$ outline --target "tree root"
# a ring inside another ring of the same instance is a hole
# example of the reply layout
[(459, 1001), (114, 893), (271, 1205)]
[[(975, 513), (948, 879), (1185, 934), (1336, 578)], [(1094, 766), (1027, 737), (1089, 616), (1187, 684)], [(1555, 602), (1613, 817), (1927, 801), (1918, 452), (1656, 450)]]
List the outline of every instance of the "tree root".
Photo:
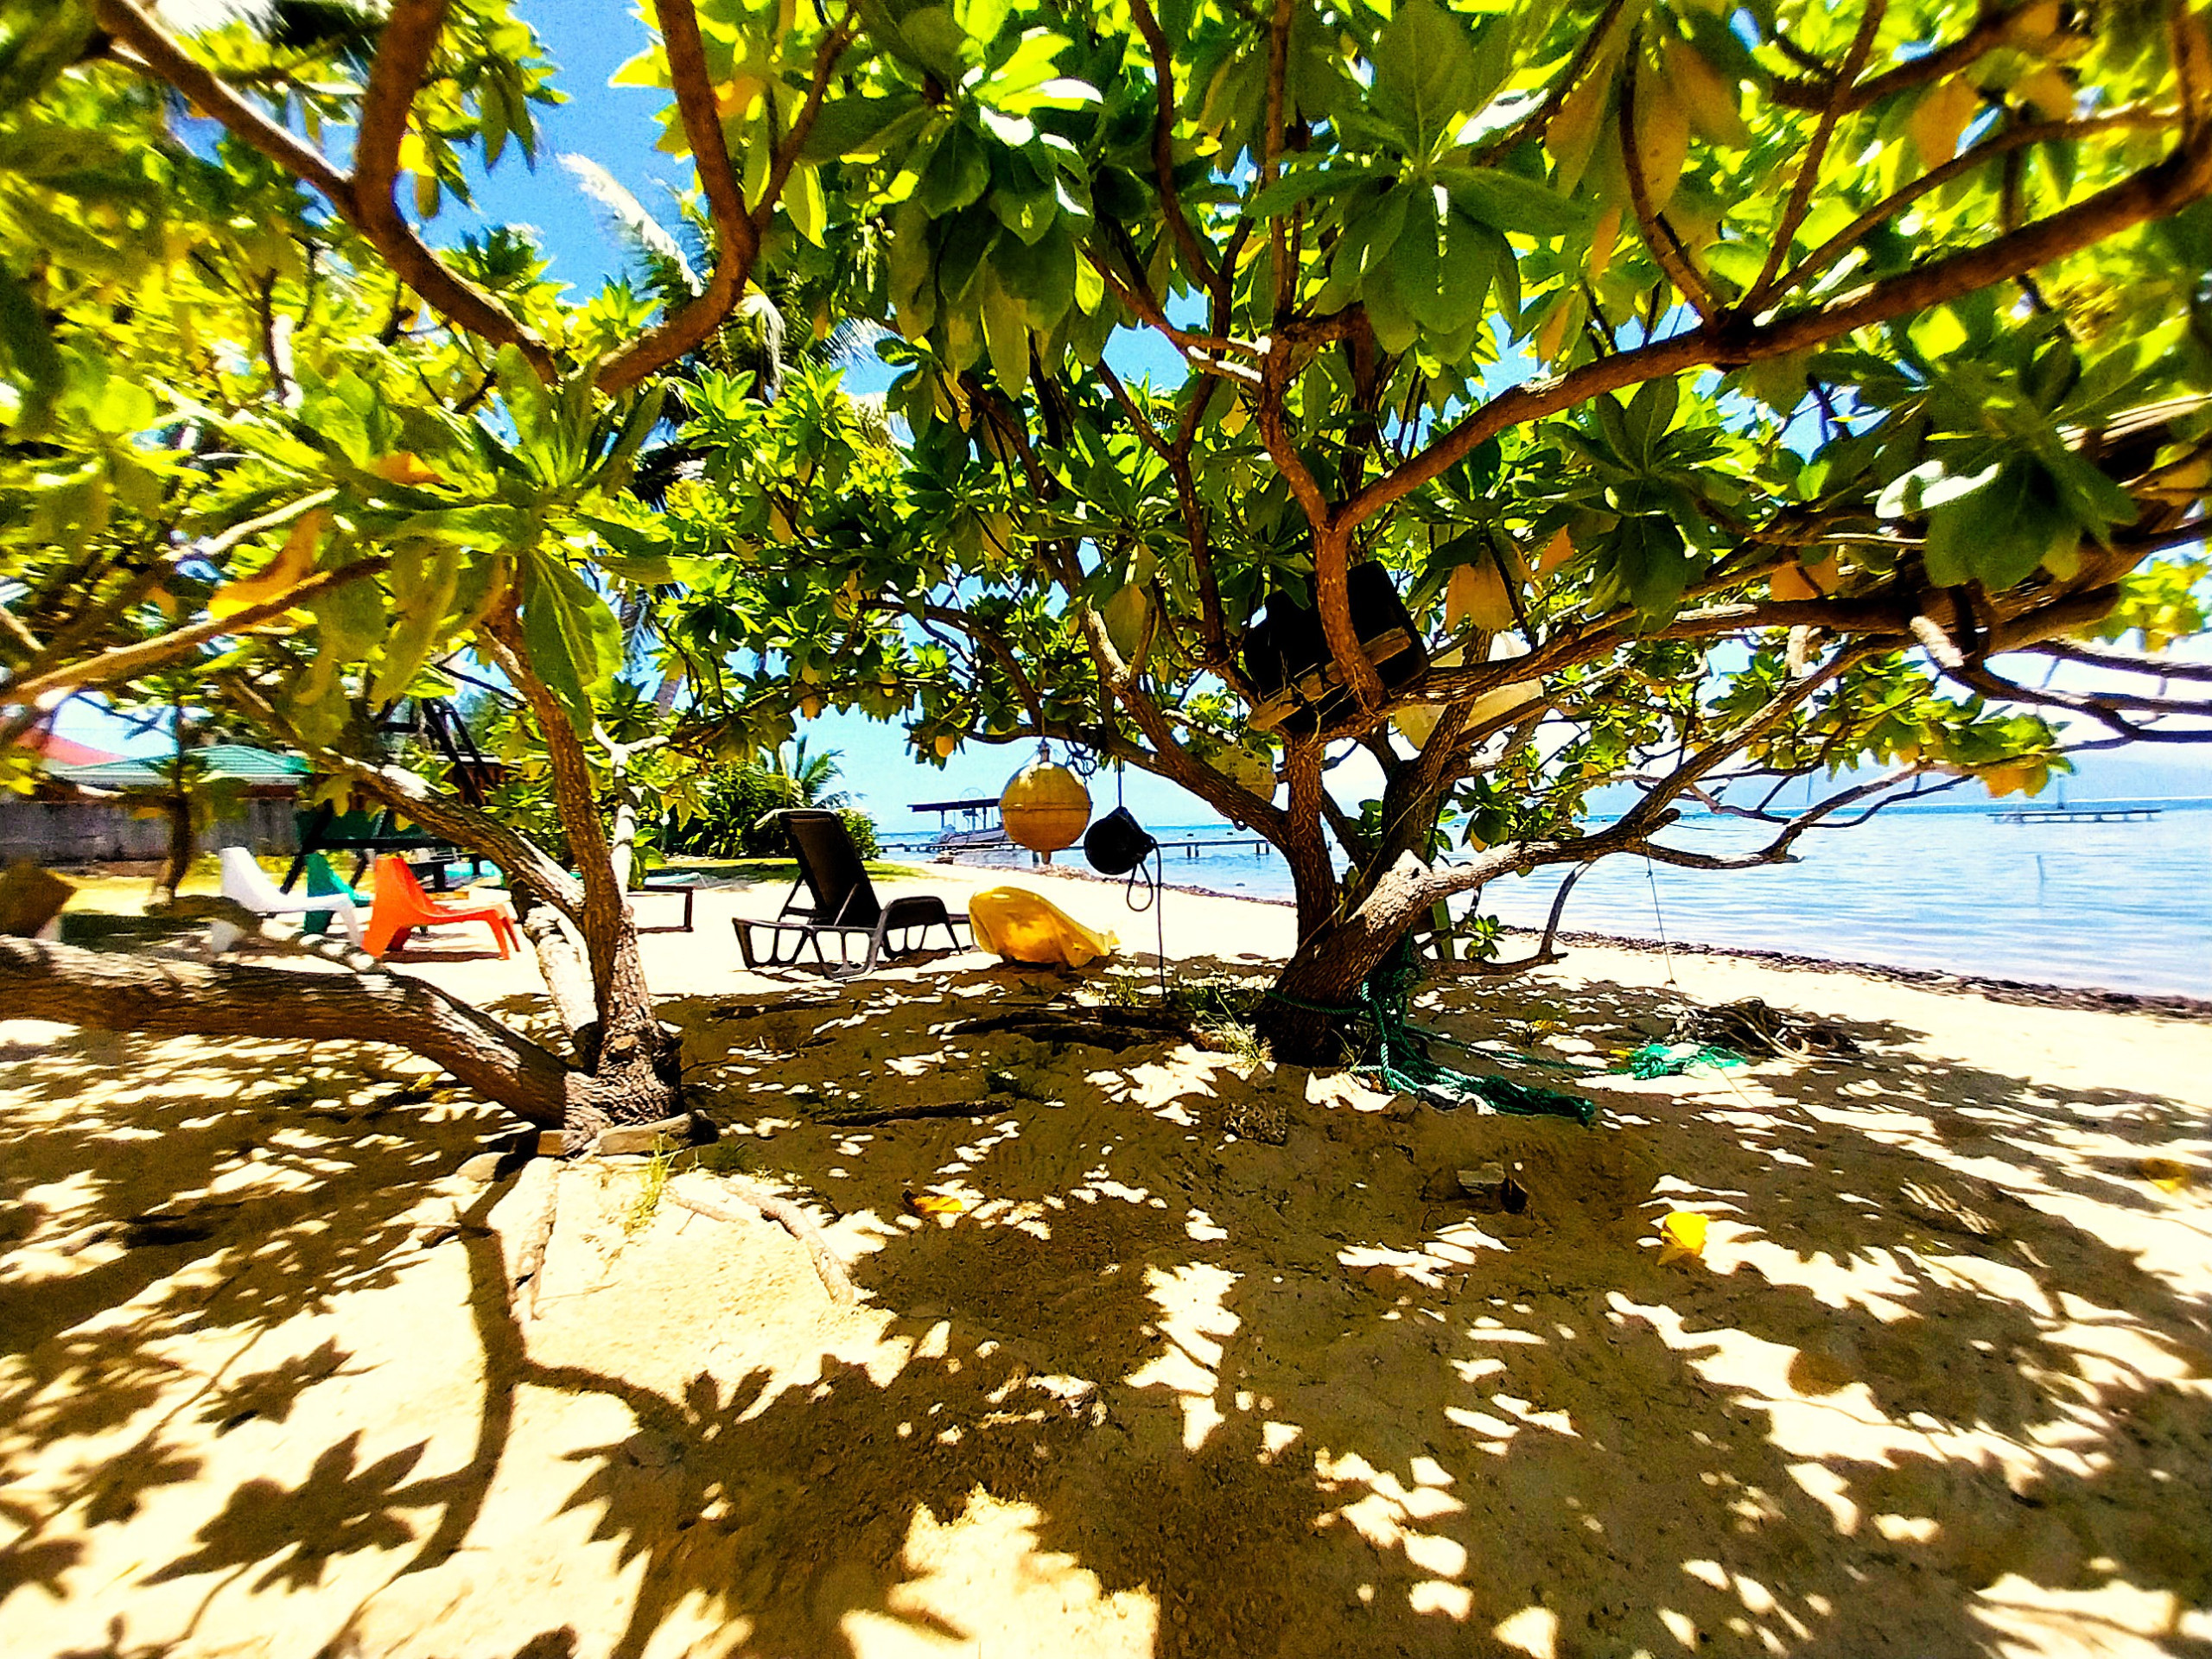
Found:
[[(510, 1192), (498, 1204), (489, 1222), (506, 1247), (506, 1268), (511, 1297), (521, 1295), (526, 1285), (529, 1290), (518, 1312), (524, 1321), (535, 1317), (542, 1270), (557, 1217), (559, 1160), (538, 1157), (524, 1164)], [(497, 1211), (512, 1208), (512, 1221), (499, 1217)]]
[[(797, 1204), (736, 1178), (721, 1177), (721, 1183), (730, 1194), (762, 1217), (780, 1225), (807, 1249), (817, 1274), (832, 1300), (847, 1306), (856, 1303), (860, 1294), (840, 1257), (833, 1251), (820, 1230)], [(715, 1220), (737, 1224), (747, 1218), (739, 1211), (671, 1181), (666, 1192), (667, 1198), (682, 1207)]]

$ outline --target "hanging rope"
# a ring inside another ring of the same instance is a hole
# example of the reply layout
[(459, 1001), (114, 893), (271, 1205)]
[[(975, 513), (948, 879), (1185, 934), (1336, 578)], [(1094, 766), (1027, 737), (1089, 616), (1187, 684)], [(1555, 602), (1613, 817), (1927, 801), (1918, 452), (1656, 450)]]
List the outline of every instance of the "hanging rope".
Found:
[(1359, 1011), (1372, 1024), (1377, 1039), (1377, 1058), (1367, 1068), (1389, 1090), (1413, 1094), (1441, 1107), (1476, 1103), (1506, 1115), (1569, 1116), (1587, 1128), (1595, 1121), (1598, 1107), (1589, 1099), (1505, 1078), (1463, 1073), (1438, 1064), (1423, 1052), (1408, 1014), (1412, 993), (1422, 974), (1409, 934), (1359, 987)]

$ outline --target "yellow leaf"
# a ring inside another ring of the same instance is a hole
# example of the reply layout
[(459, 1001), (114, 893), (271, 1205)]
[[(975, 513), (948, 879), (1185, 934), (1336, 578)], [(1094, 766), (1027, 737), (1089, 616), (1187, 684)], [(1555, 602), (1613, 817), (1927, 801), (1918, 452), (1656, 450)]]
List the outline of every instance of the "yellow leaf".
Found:
[(1583, 302), (1579, 295), (1561, 294), (1538, 332), (1535, 342), (1539, 356), (1548, 364), (1556, 363), (1562, 354), (1570, 329)]
[(1717, 70), (1694, 45), (1672, 35), (1663, 43), (1662, 60), (1666, 80), (1679, 99), (1693, 127), (1712, 142), (1734, 148), (1748, 147), (1751, 137), (1740, 113), (1739, 82)]
[(1568, 531), (1563, 527), (1554, 532), (1540, 558), (1538, 570), (1541, 575), (1549, 576), (1573, 556), (1575, 550)]
[(742, 119), (748, 115), (766, 88), (766, 80), (755, 74), (737, 74), (717, 92), (717, 113), (726, 120), (733, 118)]
[(2152, 1157), (2144, 1159), (2141, 1167), (2142, 1177), (2168, 1193), (2177, 1192), (2191, 1184), (2193, 1173), (2190, 1166), (2176, 1160), (2164, 1157)]
[(1669, 1212), (1661, 1222), (1659, 1230), (1662, 1242), (1661, 1261), (1664, 1262), (1683, 1256), (1700, 1256), (1707, 1242), (1707, 1221), (1700, 1213), (1678, 1209)]
[(1600, 132), (1611, 98), (1612, 77), (1611, 64), (1601, 60), (1558, 106), (1546, 129), (1543, 143), (1554, 158), (1555, 168), (1554, 188), (1563, 193), (1570, 192), (1581, 178)]
[(2012, 92), (2028, 104), (2046, 121), (2059, 122), (2069, 119), (2075, 112), (2075, 88), (2066, 74), (2056, 67), (2046, 67), (2023, 78), (2012, 87)]
[(1924, 167), (1932, 168), (1953, 159), (1961, 137), (1977, 110), (1980, 100), (1974, 88), (1962, 78), (1954, 77), (1940, 83), (1923, 96), (1906, 121), (1907, 130)]
[(1683, 105), (1666, 79), (1640, 76), (1637, 88), (1637, 158), (1644, 180), (1652, 212), (1662, 212), (1674, 195), (1687, 158), (1690, 122)]
[(1454, 568), (1446, 586), (1445, 613), (1447, 626), (1455, 629), (1470, 622), (1483, 632), (1502, 632), (1513, 627), (1517, 620), (1507, 586), (1495, 561), (1486, 557)]
[(435, 484), (444, 482), (442, 474), (423, 463), (416, 455), (410, 452), (398, 452), (375, 461), (371, 469), (376, 475), (389, 482), (402, 485)]
[(209, 599), (210, 615), (220, 619), (276, 600), (305, 581), (314, 571), (316, 550), (327, 515), (321, 508), (302, 515), (275, 559), (254, 576), (221, 584)]
[(1622, 217), (1622, 207), (1617, 202), (1607, 206), (1599, 214), (1592, 232), (1587, 269), (1587, 280), (1593, 288), (1601, 279), (1609, 264), (1619, 236)]
[(909, 1191), (902, 1195), (902, 1205), (911, 1212), (923, 1217), (949, 1218), (965, 1212), (969, 1205), (960, 1199), (933, 1193), (918, 1193)]
[(2058, 32), (2062, 22), (2058, 0), (2035, 0), (2013, 14), (2008, 21), (2006, 32), (2014, 41), (2025, 45), (2046, 41)]
[(1770, 578), (1770, 589), (1772, 598), (1778, 601), (1808, 601), (1817, 597), (1817, 590), (1801, 567), (1792, 563), (1776, 571)]

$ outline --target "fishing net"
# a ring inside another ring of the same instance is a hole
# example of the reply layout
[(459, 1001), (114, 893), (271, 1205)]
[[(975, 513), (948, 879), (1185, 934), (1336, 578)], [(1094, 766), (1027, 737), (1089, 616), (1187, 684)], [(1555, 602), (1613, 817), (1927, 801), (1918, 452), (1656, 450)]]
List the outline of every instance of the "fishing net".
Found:
[(1371, 1023), (1376, 1036), (1376, 1058), (1363, 1070), (1376, 1077), (1386, 1089), (1410, 1093), (1439, 1106), (1478, 1105), (1505, 1115), (1567, 1116), (1588, 1128), (1597, 1116), (1597, 1104), (1587, 1098), (1502, 1077), (1463, 1073), (1432, 1060), (1421, 1046), (1420, 1029), (1408, 1020), (1408, 1003), (1423, 971), (1409, 936), (1363, 981), (1357, 992), (1359, 1012)]

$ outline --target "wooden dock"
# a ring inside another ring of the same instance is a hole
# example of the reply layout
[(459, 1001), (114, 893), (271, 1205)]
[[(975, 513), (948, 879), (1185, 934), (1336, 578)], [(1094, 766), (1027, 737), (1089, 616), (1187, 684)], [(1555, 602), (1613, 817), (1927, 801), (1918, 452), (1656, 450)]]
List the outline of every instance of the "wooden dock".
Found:
[(1270, 844), (1263, 838), (1255, 836), (1160, 842), (1163, 856), (1177, 849), (1183, 850), (1187, 860), (1196, 860), (1201, 851), (1217, 849), (1251, 849), (1257, 856), (1264, 858), (1271, 849)]
[(2015, 807), (2010, 811), (1987, 814), (1999, 823), (2141, 823), (2157, 817), (2164, 807)]

